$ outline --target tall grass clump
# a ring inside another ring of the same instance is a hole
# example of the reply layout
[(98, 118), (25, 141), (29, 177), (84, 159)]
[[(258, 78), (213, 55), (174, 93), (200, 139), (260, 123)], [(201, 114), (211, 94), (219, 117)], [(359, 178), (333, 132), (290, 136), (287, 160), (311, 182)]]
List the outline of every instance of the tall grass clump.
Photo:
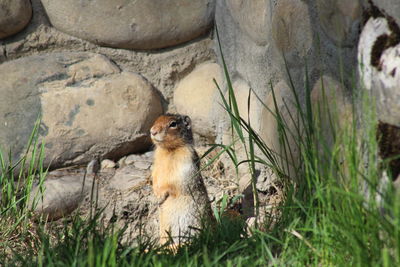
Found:
[[(337, 105), (329, 102), (328, 89), (322, 83), (323, 99), (317, 106), (311, 102), (311, 89), (306, 68), (304, 88), (305, 97), (301, 100), (288, 72), (294, 103), (287, 103), (286, 108), (290, 114), (289, 105), (296, 107), (296, 112), (284, 120), (278, 108), (273, 86), (271, 86), (275, 107), (268, 107), (263, 104), (273, 115), (278, 129), (281, 151), (274, 151), (268, 147), (251, 125), (250, 118), (243, 118), (239, 112), (238, 105), (221, 49), (220, 49), (225, 75), (228, 93), (226, 99), (223, 92), (219, 86), (223, 106), (229, 116), (234, 134), (245, 148), (247, 159), (236, 164), (249, 164), (251, 174), (255, 174), (255, 163), (264, 165), (271, 169), (285, 185), (285, 196), (282, 204), (279, 208), (280, 214), (278, 223), (263, 228), (272, 230), (265, 234), (256, 233), (254, 238), (263, 238), (264, 241), (256, 246), (268, 246), (271, 254), (265, 254), (265, 264), (277, 265), (316, 266), (396, 266), (400, 264), (400, 208), (399, 195), (390, 183), (385, 182), (385, 163), (378, 156), (377, 121), (373, 98), (360, 88), (353, 86), (352, 99), (352, 117), (345, 126), (341, 125)], [(258, 209), (256, 177), (252, 182), (256, 210)], [(291, 150), (299, 150), (298, 161), (294, 160)], [(282, 161), (293, 166), (286, 167), (278, 162)], [(288, 141), (294, 138), (295, 144)], [(250, 96), (253, 92), (249, 90), (249, 105)], [(296, 170), (291, 173), (290, 168)]]
[(26, 147), (26, 151), (17, 162), (13, 162), (11, 150), (7, 155), (4, 150), (0, 150), (0, 259), (4, 259), (10, 254), (12, 250), (24, 249), (35, 238), (35, 234), (31, 231), (32, 221), (32, 212), (40, 196), (30, 196), (34, 185), (41, 188), (47, 172), (43, 167), (44, 153), (44, 143), (39, 144), (39, 132), (40, 120), (37, 120), (30, 136)]

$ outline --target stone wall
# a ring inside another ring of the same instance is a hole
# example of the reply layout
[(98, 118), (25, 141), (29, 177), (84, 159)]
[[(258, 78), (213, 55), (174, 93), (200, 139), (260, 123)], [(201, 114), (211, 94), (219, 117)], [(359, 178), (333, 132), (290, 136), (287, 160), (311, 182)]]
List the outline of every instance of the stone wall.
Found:
[[(203, 66), (215, 66), (215, 59), (210, 31), (213, 25), (215, 5), (214, 0), (133, 1), (111, 0), (82, 1), (0, 0), (0, 87), (0, 143), (4, 151), (12, 150), (14, 161), (23, 153), (36, 120), (41, 115), (40, 135), (46, 146), (46, 165), (50, 164), (54, 167), (86, 163), (95, 156), (117, 160), (123, 156), (149, 149), (150, 144), (148, 136), (149, 128), (157, 116), (166, 111), (175, 112), (174, 91), (188, 91), (187, 87), (201, 89), (196, 85), (215, 75), (196, 71)], [(178, 83), (186, 76), (194, 78), (195, 83), (178, 87)]]
[[(239, 109), (247, 113), (247, 95), (250, 88), (268, 105), (272, 105), (271, 86), (277, 89), (282, 100), (289, 99), (292, 82), (301, 99), (305, 93), (304, 78), (307, 71), (315, 102), (319, 99), (318, 92), (325, 83), (339, 91), (345, 108), (354, 85), (361, 76), (368, 89), (373, 85), (382, 99), (390, 93), (397, 97), (386, 99), (380, 110), (388, 123), (399, 126), (399, 119), (386, 115), (399, 105), (397, 101), (400, 71), (394, 71), (399, 64), (397, 51), (400, 17), (399, 5), (397, 0), (373, 1), (376, 6), (365, 0), (234, 0), (108, 1), (16, 0), (12, 1), (0, 0), (0, 90), (3, 96), (0, 100), (0, 144), (7, 149), (11, 148), (15, 158), (21, 154), (38, 114), (42, 114), (40, 133), (45, 142), (48, 154), (45, 162), (58, 166), (88, 162), (95, 155), (115, 160), (127, 154), (145, 150), (149, 147), (148, 130), (154, 118), (164, 111), (186, 113), (192, 117), (196, 134), (210, 141), (222, 141), (226, 130), (226, 118), (220, 107), (220, 97), (212, 80), (214, 77), (225, 91), (224, 79), (221, 70), (221, 60), (213, 26), (217, 25), (225, 58), (239, 101)], [(250, 118), (257, 131), (273, 146), (277, 145), (276, 129), (258, 100), (253, 97), (251, 101)], [(373, 62), (367, 62), (374, 45), (383, 33), (390, 37)], [(357, 68), (362, 60), (366, 70)]]

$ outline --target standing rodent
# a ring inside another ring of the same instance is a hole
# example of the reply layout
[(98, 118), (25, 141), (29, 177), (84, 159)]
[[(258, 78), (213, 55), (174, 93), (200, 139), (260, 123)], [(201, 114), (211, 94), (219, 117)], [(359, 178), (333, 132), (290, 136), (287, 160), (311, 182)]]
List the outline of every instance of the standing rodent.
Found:
[(199, 157), (194, 149), (190, 118), (188, 116), (167, 114), (157, 118), (151, 129), (151, 138), (155, 146), (154, 161), (152, 175), (153, 190), (159, 201), (160, 243), (163, 244), (167, 242), (171, 236), (174, 244), (179, 244), (185, 241), (185, 237), (194, 235), (196, 229), (199, 229), (204, 221), (210, 219), (212, 215), (210, 203), (208, 197), (206, 188), (200, 173)]

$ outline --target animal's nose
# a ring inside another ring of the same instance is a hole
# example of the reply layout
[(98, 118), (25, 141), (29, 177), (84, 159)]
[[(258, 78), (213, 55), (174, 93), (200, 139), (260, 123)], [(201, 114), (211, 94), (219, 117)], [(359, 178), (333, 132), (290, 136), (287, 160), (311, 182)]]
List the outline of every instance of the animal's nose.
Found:
[(158, 132), (158, 130), (153, 127), (153, 128), (150, 129), (150, 132), (152, 136), (155, 136)]

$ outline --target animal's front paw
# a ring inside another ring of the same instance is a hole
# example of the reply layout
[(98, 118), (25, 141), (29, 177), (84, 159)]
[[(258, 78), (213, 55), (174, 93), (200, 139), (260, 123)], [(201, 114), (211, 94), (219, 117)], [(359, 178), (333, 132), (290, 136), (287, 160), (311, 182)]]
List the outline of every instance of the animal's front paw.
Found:
[(165, 192), (163, 196), (161, 197), (163, 198), (159, 198), (158, 205), (160, 206), (166, 201), (169, 196), (169, 192)]

